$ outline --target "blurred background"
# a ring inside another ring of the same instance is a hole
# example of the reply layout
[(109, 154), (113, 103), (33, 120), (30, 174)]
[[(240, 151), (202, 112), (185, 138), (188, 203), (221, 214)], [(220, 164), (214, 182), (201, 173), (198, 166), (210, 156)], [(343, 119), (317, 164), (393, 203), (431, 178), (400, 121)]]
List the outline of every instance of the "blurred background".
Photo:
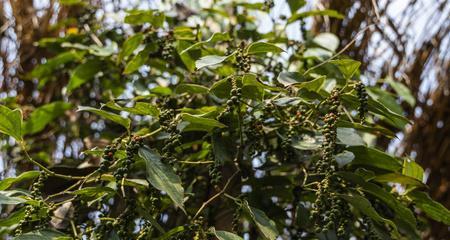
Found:
[[(362, 62), (361, 70), (363, 79), (368, 85), (380, 84), (380, 79), (391, 79), (396, 82), (401, 82), (409, 88), (402, 91), (410, 92), (413, 97), (408, 99), (396, 98), (402, 107), (401, 112), (413, 121), (403, 132), (399, 132), (396, 139), (378, 139), (378, 146), (400, 156), (409, 156), (423, 166), (427, 173), (426, 182), (430, 187), (430, 195), (450, 209), (450, 42), (450, 1), (444, 0), (331, 0), (297, 1), (276, 0), (274, 9), (269, 16), (260, 14), (256, 11), (252, 14), (259, 20), (258, 31), (269, 32), (272, 28), (272, 20), (290, 16), (289, 7), (295, 4), (307, 3), (298, 11), (316, 9), (332, 9), (345, 16), (344, 19), (321, 17), (307, 19), (305, 26), (312, 35), (321, 32), (332, 32), (340, 38), (341, 49), (357, 37), (355, 43), (349, 46), (345, 53), (351, 57)], [(67, 76), (57, 76), (57, 81), (49, 81), (43, 84), (25, 77), (40, 63), (45, 62), (47, 58), (53, 56), (51, 52), (37, 46), (37, 42), (47, 38), (62, 36), (68, 32), (82, 29), (89, 32), (92, 25), (100, 26), (105, 29), (125, 31), (121, 23), (127, 9), (161, 8), (171, 12), (183, 12), (188, 19), (197, 9), (212, 6), (224, 1), (214, 1), (112, 0), (93, 0), (78, 4), (82, 0), (0, 0), (0, 103), (14, 100), (18, 105), (36, 107), (65, 97), (61, 92), (67, 81)], [(60, 161), (64, 158), (79, 159), (80, 149), (86, 149), (90, 143), (74, 134), (52, 132), (41, 136), (39, 141), (43, 142), (55, 153), (50, 157)], [(433, 222), (430, 231), (424, 234), (426, 239), (448, 239), (450, 235), (449, 227)], [(13, 165), (9, 163), (14, 156), (2, 151), (0, 155), (2, 175), (14, 173)], [(288, 25), (287, 36), (292, 39), (301, 41), (301, 27), (299, 22)], [(96, 101), (96, 94), (88, 96), (90, 101)], [(194, 24), (196, 20), (193, 15), (191, 20)], [(68, 123), (60, 122), (61, 127)], [(73, 122), (78, 119), (68, 118)]]

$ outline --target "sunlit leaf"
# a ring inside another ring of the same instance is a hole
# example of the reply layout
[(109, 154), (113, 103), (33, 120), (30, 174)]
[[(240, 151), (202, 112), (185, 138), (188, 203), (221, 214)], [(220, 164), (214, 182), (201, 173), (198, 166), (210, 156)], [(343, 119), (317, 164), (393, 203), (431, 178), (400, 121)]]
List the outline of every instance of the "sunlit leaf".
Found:
[(94, 113), (99, 115), (109, 120), (119, 124), (123, 126), (128, 129), (129, 128), (131, 123), (130, 119), (121, 117), (121, 116), (110, 112), (99, 109), (94, 108), (85, 106), (78, 106), (78, 111), (86, 111)]
[(20, 109), (16, 109), (12, 110), (7, 107), (3, 105), (0, 105), (0, 133), (2, 133), (10, 136), (20, 142), (23, 141), (22, 138), (22, 113)]

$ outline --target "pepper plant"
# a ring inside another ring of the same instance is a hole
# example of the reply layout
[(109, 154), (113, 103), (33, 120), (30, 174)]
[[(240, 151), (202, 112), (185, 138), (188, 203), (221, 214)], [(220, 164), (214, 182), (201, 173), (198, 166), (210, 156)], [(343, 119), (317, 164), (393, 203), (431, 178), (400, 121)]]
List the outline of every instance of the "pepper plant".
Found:
[[(251, 239), (420, 239), (420, 233), (426, 230), (426, 217), (450, 225), (450, 211), (428, 197), (423, 169), (408, 156), (394, 156), (377, 147), (377, 139), (394, 139), (410, 122), (398, 110), (400, 106), (391, 93), (359, 72), (360, 62), (345, 56), (345, 48), (340, 49), (339, 39), (329, 33), (313, 34), (307, 30), (306, 21), (311, 16), (343, 17), (333, 10), (304, 11), (302, 1), (288, 1), (292, 16), (274, 16), (272, 0), (262, 3), (217, 3), (208, 8), (187, 11), (129, 10), (123, 23), (107, 24), (95, 18), (92, 9), (79, 3), (84, 12), (75, 26), (58, 25), (67, 31), (59, 38), (44, 38), (37, 44), (53, 54), (24, 78), (35, 83), (37, 92), (49, 85), (60, 86), (52, 101), (40, 106), (20, 106), (12, 99), (3, 99), (0, 108), (0, 129), (5, 157), (15, 157), (16, 174), (0, 181), (0, 202), (2, 206), (1, 233), (13, 239), (213, 239), (226, 240)], [(83, 153), (52, 160), (58, 150), (40, 139), (48, 134), (72, 139)], [(273, 30), (267, 33), (258, 32), (256, 16), (272, 16)], [(286, 25), (300, 26), (301, 40), (289, 39)]]

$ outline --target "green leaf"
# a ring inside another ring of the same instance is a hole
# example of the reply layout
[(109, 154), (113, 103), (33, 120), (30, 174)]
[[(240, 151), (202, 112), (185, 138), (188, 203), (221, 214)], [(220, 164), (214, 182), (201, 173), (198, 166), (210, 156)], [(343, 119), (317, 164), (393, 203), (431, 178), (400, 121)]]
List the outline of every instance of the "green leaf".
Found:
[(333, 54), (334, 53), (330, 51), (323, 48), (316, 47), (314, 48), (307, 48), (303, 55), (304, 58), (313, 58), (320, 60), (324, 60), (330, 58)]
[(360, 135), (359, 135), (355, 129), (351, 128), (337, 128), (337, 138), (340, 142), (341, 143), (348, 146), (364, 146), (366, 145), (364, 141)]
[(22, 209), (13, 212), (6, 217), (1, 219), (0, 220), (0, 229), (3, 227), (9, 227), (13, 226), (17, 224), (24, 218), (25, 214), (25, 208), (20, 208)]
[(121, 117), (120, 115), (109, 112), (103, 110), (85, 106), (78, 106), (78, 110), (76, 111), (86, 111), (94, 113), (99, 115), (109, 120), (119, 124), (123, 126), (127, 129), (131, 128), (130, 127), (131, 122), (130, 119)]
[(31, 77), (34, 77), (40, 79), (46, 76), (48, 76), (54, 73), (57, 69), (61, 67), (65, 64), (70, 62), (77, 61), (81, 60), (85, 54), (85, 51), (78, 51), (73, 50), (61, 53), (54, 57), (48, 60), (46, 63), (39, 65), (35, 68), (34, 68), (30, 74)]
[(14, 191), (0, 191), (0, 206), (2, 205), (9, 204), (13, 205), (22, 203), (26, 202), (26, 200), (22, 198), (18, 197), (11, 196), (18, 192)]
[(334, 10), (327, 9), (325, 10), (315, 10), (298, 13), (293, 14), (288, 20), (287, 23), (289, 24), (301, 19), (308, 17), (315, 16), (326, 16), (341, 19), (345, 18), (343, 17), (345, 16), (341, 14)]
[(274, 53), (280, 53), (285, 51), (281, 48), (273, 44), (265, 42), (254, 42), (252, 43), (246, 47), (246, 53), (252, 55), (250, 54), (267, 53), (269, 52)]
[(365, 132), (377, 135), (381, 135), (392, 138), (395, 137), (395, 133), (383, 127), (377, 126), (369, 126), (354, 122), (345, 121), (343, 120), (339, 120), (337, 124), (338, 127), (347, 128), (353, 128), (359, 131), (364, 132)]
[(360, 165), (374, 167), (394, 172), (397, 172), (401, 170), (402, 166), (398, 158), (385, 153), (379, 150), (374, 148), (370, 148), (363, 146), (352, 146), (346, 149), (353, 152), (356, 158), (352, 161), (352, 165)]
[(180, 84), (176, 87), (175, 92), (178, 93), (185, 93), (200, 94), (204, 94), (208, 93), (209, 89), (206, 87), (202, 85), (194, 84)]
[(23, 141), (22, 136), (22, 113), (20, 109), (16, 109), (12, 110), (7, 107), (3, 105), (0, 105), (0, 133), (2, 133), (10, 136), (17, 140), (17, 141), (21, 142)]
[(125, 74), (129, 74), (132, 73), (137, 70), (143, 65), (146, 63), (149, 57), (150, 51), (151, 53), (154, 49), (154, 46), (152, 45), (148, 45), (142, 50), (127, 63), (127, 65), (126, 65), (123, 73)]
[(373, 220), (383, 225), (385, 223), (389, 225), (393, 228), (393, 232), (392, 232), (395, 236), (399, 236), (398, 229), (397, 231), (397, 226), (391, 220), (384, 218), (378, 214), (376, 210), (372, 207), (371, 203), (364, 197), (357, 195), (347, 195), (339, 194), (339, 196), (351, 204), (352, 206), (365, 215), (369, 217)]
[(410, 89), (406, 86), (400, 82), (396, 81), (395, 81), (391, 78), (389, 77), (385, 79), (385, 83), (386, 82), (395, 90), (397, 94), (411, 106), (415, 106), (415, 98), (412, 93)]
[(344, 77), (346, 79), (351, 79), (355, 74), (358, 70), (361, 64), (359, 61), (357, 61), (350, 59), (341, 59), (337, 60), (333, 60), (329, 62), (337, 66)]
[(384, 183), (400, 183), (398, 184), (413, 186), (422, 188), (426, 188), (427, 186), (425, 185), (420, 181), (412, 177), (407, 176), (399, 174), (400, 173), (389, 173), (387, 174), (379, 175), (374, 178), (376, 181)]
[(185, 212), (184, 207), (183, 201), (184, 195), (184, 190), (179, 177), (173, 172), (172, 168), (165, 165), (161, 162), (160, 155), (154, 150), (145, 147), (139, 148), (139, 156), (144, 160), (146, 164), (147, 178), (151, 185), (159, 190), (166, 192), (175, 204)]
[(288, 86), (294, 86), (298, 89), (305, 89), (316, 92), (320, 90), (322, 87), (325, 81), (325, 76), (320, 76), (316, 78), (311, 80), (307, 80), (304, 76), (297, 72), (281, 72), (278, 76), (277, 81), (283, 85), (287, 87)]
[(14, 177), (6, 178), (0, 181), (0, 190), (5, 190), (12, 186), (13, 184), (26, 180), (30, 180), (35, 178), (39, 176), (39, 171), (28, 171), (26, 172), (25, 172), (16, 177)]
[[(381, 116), (386, 118), (390, 124), (398, 128), (402, 129), (405, 125), (409, 123), (409, 120), (403, 116), (396, 113), (387, 108), (382, 104), (380, 102), (376, 101), (369, 95), (368, 102), (368, 110), (373, 113)], [(359, 106), (359, 100), (356, 96), (348, 94), (342, 94), (341, 96), (341, 100), (345, 103), (351, 106), (355, 109)]]
[(115, 110), (128, 112), (133, 114), (155, 116), (155, 117), (159, 116), (160, 111), (159, 110), (155, 105), (150, 103), (144, 102), (135, 102), (133, 106), (127, 107), (121, 106), (116, 103), (112, 101), (111, 101), (104, 105), (105, 106)]
[(80, 189), (74, 191), (73, 194), (78, 195), (80, 195), (87, 198), (94, 199), (98, 198), (105, 195), (114, 195), (115, 193), (114, 189), (107, 187), (103, 187), (97, 186), (99, 187), (87, 187)]
[(210, 230), (218, 240), (244, 240), (241, 237), (233, 233), (225, 231), (217, 231), (213, 226)]
[(230, 39), (229, 34), (227, 33), (223, 33), (217, 32), (219, 33), (215, 33), (208, 39), (207, 40), (198, 42), (192, 45), (180, 52), (180, 55), (182, 55), (186, 53), (191, 50), (199, 48), (202, 45), (208, 43), (212, 43), (220, 41), (225, 41)]
[(355, 157), (353, 153), (349, 151), (345, 150), (344, 151), (334, 156), (336, 161), (337, 162), (339, 167), (342, 167), (352, 162)]
[(258, 81), (255, 74), (245, 74), (242, 78), (241, 83), (242, 81), (242, 96), (245, 98), (256, 100), (262, 100), (264, 95), (264, 90), (267, 86)]
[(226, 78), (218, 81), (213, 84), (210, 89), (209, 92), (219, 98), (226, 98), (230, 96), (231, 86), (231, 85), (230, 81)]
[(72, 48), (80, 50), (85, 50), (89, 52), (90, 54), (101, 57), (106, 57), (110, 56), (115, 53), (115, 52), (118, 47), (116, 42), (111, 42), (111, 44), (105, 46), (101, 46), (93, 44), (88, 46), (79, 43), (75, 43), (65, 42), (61, 44), (62, 47), (67, 48)]
[(243, 202), (244, 211), (249, 215), (256, 225), (261, 234), (264, 239), (271, 240), (275, 240), (279, 235), (278, 231), (276, 227), (275, 222), (268, 218), (264, 212), (256, 208), (251, 207), (249, 206), (247, 201)]
[(196, 61), (195, 64), (197, 69), (202, 69), (200, 68), (216, 65), (221, 63), (230, 57), (231, 56), (223, 56), (211, 55), (207, 55), (209, 56), (205, 56)]
[(119, 54), (119, 61), (126, 57), (130, 56), (139, 46), (143, 40), (144, 39), (144, 35), (142, 33), (138, 33), (130, 37), (124, 42), (121, 50)]
[(61, 237), (65, 237), (66, 235), (58, 231), (53, 230), (49, 229), (45, 229), (43, 230), (39, 230), (26, 233), (23, 234), (13, 238), (13, 240), (54, 240), (61, 239)]
[(193, 115), (186, 113), (182, 113), (181, 116), (183, 120), (189, 123), (183, 130), (184, 131), (205, 131), (209, 132), (213, 130), (215, 128), (223, 128), (227, 126), (218, 121), (214, 119)]
[(304, 77), (304, 76), (297, 72), (282, 72), (278, 75), (277, 80), (278, 82), (285, 86), (287, 86), (301, 82), (302, 82), (306, 81)]
[(404, 159), (403, 163), (403, 167), (402, 174), (416, 179), (422, 182), (423, 180), (423, 175), (424, 171), (422, 167), (418, 164), (412, 160), (408, 159)]
[(59, 0), (59, 2), (61, 5), (70, 6), (76, 5), (80, 5), (84, 6), (88, 3), (82, 0)]
[(410, 236), (410, 239), (419, 239), (419, 236), (417, 234), (416, 224), (416, 220), (412, 212), (390, 193), (381, 187), (373, 183), (367, 182), (360, 176), (350, 172), (340, 172), (337, 174), (343, 177), (343, 178), (360, 186), (363, 191), (377, 198), (382, 201), (391, 209), (395, 211), (396, 215), (394, 220), (398, 225), (401, 228)]
[(60, 101), (56, 101), (42, 106), (36, 109), (31, 113), (29, 118), (24, 122), (24, 134), (33, 134), (39, 132), (43, 130), (47, 124), (51, 122), (58, 117), (64, 114), (64, 112), (72, 107), (72, 104)]
[(306, 0), (287, 0), (289, 7), (290, 7), (291, 15), (295, 14), (296, 11), (306, 5)]
[(312, 80), (298, 83), (292, 84), (298, 89), (306, 89), (310, 91), (317, 92), (321, 89), (325, 80), (325, 76), (320, 76)]
[(74, 90), (79, 87), (83, 84), (93, 79), (96, 74), (101, 71), (102, 67), (104, 63), (98, 59), (91, 59), (76, 67), (72, 73), (69, 82), (67, 86), (67, 92), (70, 93)]
[(161, 27), (164, 22), (165, 18), (165, 17), (164, 13), (158, 11), (152, 10), (133, 10), (125, 17), (124, 22), (133, 25), (141, 25), (145, 23), (149, 23), (154, 27), (156, 28)]
[(371, 98), (375, 101), (380, 103), (388, 109), (397, 114), (401, 114), (403, 113), (403, 109), (402, 108), (397, 102), (395, 95), (379, 88), (377, 87), (366, 87), (367, 92), (370, 97)]
[(331, 33), (321, 33), (319, 34), (313, 38), (313, 42), (328, 50), (332, 52), (335, 52), (339, 46), (339, 38), (335, 35)]
[(166, 240), (173, 239), (170, 237), (178, 233), (182, 232), (186, 230), (184, 226), (178, 226), (170, 230), (164, 234), (160, 237), (159, 236), (158, 240)]
[(438, 221), (443, 223), (447, 225), (450, 225), (450, 212), (446, 207), (439, 203), (431, 199), (429, 195), (426, 193), (415, 190), (408, 193), (407, 196), (412, 199), (412, 200), (416, 207), (420, 209), (429, 217), (436, 221)]

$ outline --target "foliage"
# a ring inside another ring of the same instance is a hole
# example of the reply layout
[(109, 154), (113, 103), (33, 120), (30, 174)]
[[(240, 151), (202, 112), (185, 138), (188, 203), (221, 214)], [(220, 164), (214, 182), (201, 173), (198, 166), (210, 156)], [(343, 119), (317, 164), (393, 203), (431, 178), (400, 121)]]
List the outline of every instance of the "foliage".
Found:
[[(291, 3), (293, 15), (288, 19), (280, 19), (273, 31), (267, 34), (256, 32), (256, 21), (247, 13), (252, 10), (266, 15), (272, 7), (271, 0), (262, 4), (224, 4), (196, 13), (208, 24), (215, 23), (215, 28), (189, 24), (184, 17), (155, 10), (130, 10), (121, 29), (111, 30), (90, 19), (91, 31), (79, 26), (79, 32), (39, 42), (55, 55), (30, 73), (28, 77), (37, 80), (40, 87), (57, 80), (59, 76), (66, 76), (62, 99), (36, 108), (23, 119), (19, 106), (1, 106), (0, 132), (11, 137), (9, 149), (18, 148), (24, 159), (39, 167), (41, 171), (25, 171), (15, 178), (7, 178), (1, 181), (0, 203), (12, 207), (3, 209), (9, 215), (0, 221), (1, 231), (18, 239), (224, 239), (241, 239), (244, 234), (253, 239), (347, 239), (351, 237), (374, 239), (419, 239), (424, 223), (417, 213), (422, 212), (433, 219), (450, 225), (450, 211), (428, 197), (423, 180), (423, 169), (409, 159), (389, 155), (372, 144), (378, 136), (395, 137), (386, 125), (402, 130), (409, 121), (402, 114), (394, 98), (377, 86), (367, 87), (360, 81), (359, 62), (336, 54), (340, 41), (332, 34), (326, 32), (313, 37), (302, 27), (303, 41), (288, 40), (282, 26), (312, 16), (343, 17), (339, 13), (329, 10), (302, 12), (297, 4)], [(85, 150), (83, 163), (74, 161), (59, 165), (47, 159), (53, 154), (40, 151), (39, 136), (52, 129), (108, 142)], [(78, 115), (79, 122), (71, 123), (72, 129), (59, 130), (55, 120)], [(101, 106), (92, 105), (88, 92), (100, 92)], [(398, 83), (391, 83), (399, 93), (406, 90)]]

